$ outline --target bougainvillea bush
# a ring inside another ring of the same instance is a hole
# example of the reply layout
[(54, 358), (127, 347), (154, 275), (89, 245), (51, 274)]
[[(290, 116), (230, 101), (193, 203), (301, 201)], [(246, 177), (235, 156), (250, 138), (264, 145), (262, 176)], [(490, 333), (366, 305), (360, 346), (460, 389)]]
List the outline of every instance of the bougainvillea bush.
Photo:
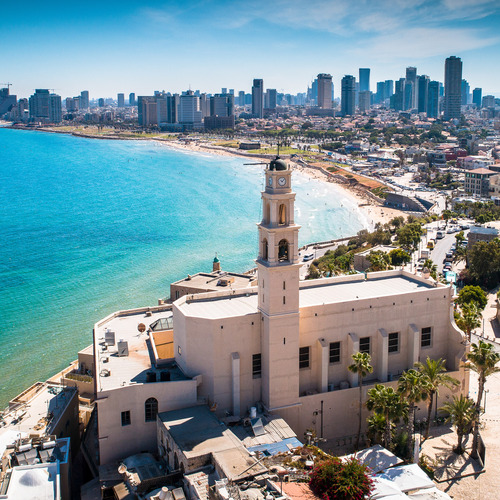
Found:
[(373, 483), (369, 469), (354, 458), (343, 461), (336, 457), (332, 458), (319, 463), (313, 470), (310, 477), (310, 486), (313, 492), (324, 500), (361, 500), (368, 498), (373, 488)]

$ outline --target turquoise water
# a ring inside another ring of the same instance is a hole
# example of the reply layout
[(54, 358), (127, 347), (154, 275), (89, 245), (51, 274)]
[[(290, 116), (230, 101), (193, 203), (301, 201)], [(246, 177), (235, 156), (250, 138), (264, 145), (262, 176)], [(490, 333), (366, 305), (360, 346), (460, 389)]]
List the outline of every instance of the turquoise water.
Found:
[[(263, 186), (263, 166), (248, 166), (243, 159), (178, 151), (153, 142), (93, 140), (58, 134), (0, 129), (0, 368), (0, 409), (12, 397), (37, 380), (44, 380), (76, 358), (78, 350), (90, 344), (93, 324), (115, 310), (156, 304), (159, 297), (168, 297), (170, 282), (200, 271), (209, 271), (216, 251), (224, 269), (241, 272), (253, 267), (257, 249), (257, 221), (261, 219), (260, 192)], [(335, 186), (294, 173), (293, 182), (296, 193), (296, 220), (301, 225), (300, 244), (354, 234), (367, 224), (354, 203)]]

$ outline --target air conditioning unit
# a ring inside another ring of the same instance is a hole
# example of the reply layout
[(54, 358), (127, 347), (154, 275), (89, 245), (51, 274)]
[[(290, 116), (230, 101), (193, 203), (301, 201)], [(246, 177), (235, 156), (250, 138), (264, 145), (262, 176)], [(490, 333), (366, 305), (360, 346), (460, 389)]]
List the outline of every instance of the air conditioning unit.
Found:
[(117, 355), (120, 357), (128, 356), (129, 353), (128, 348), (128, 342), (121, 339), (117, 344)]

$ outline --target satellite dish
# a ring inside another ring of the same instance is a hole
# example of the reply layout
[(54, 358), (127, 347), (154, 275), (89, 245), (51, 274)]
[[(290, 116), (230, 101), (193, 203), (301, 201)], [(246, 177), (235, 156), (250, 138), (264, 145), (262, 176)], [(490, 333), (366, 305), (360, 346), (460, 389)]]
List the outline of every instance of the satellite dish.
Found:
[(146, 328), (146, 327), (143, 323), (139, 323), (138, 327), (137, 327), (139, 332), (141, 333), (145, 332)]
[(125, 464), (120, 464), (118, 468), (118, 472), (121, 474), (123, 474), (127, 472), (127, 468)]

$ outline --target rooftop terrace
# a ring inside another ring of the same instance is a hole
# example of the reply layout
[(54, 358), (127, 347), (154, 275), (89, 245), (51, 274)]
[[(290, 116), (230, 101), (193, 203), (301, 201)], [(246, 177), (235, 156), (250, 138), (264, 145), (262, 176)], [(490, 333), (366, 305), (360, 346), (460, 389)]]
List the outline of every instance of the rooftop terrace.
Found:
[[(382, 297), (399, 296), (404, 293), (425, 292), (435, 288), (434, 282), (417, 277), (403, 271), (391, 271), (379, 273), (369, 273), (366, 280), (363, 275), (354, 275), (335, 278), (301, 282), (299, 299), (301, 308), (340, 303)], [(258, 297), (255, 289), (246, 293), (234, 293), (230, 295), (212, 295), (206, 294), (191, 296), (181, 299), (176, 303), (185, 316), (200, 317), (211, 319), (219, 319), (258, 313)]]
[(96, 345), (96, 366), (97, 390), (109, 390), (127, 385), (140, 384), (153, 381), (152, 377), (158, 381), (168, 372), (168, 379), (172, 381), (179, 380), (188, 380), (174, 361), (164, 364), (160, 367), (155, 365), (155, 358), (153, 346), (148, 332), (149, 326), (158, 320), (172, 317), (171, 306), (160, 306), (152, 308), (146, 308), (127, 311), (121, 311), (107, 317), (95, 326), (94, 340)]

